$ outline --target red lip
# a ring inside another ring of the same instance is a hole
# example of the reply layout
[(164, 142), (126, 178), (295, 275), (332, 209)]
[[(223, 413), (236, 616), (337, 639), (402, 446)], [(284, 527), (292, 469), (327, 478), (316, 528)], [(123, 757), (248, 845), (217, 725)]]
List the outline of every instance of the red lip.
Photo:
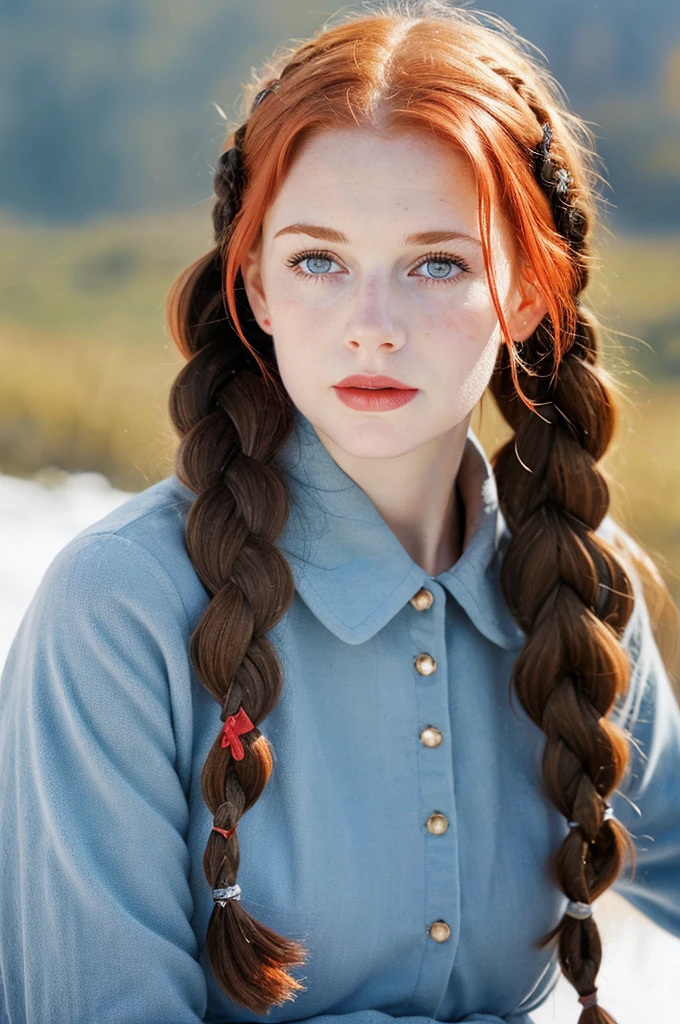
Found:
[(391, 388), (407, 390), (416, 390), (407, 385), (402, 382), (388, 376), (380, 375), (355, 374), (345, 377), (333, 387), (351, 387), (369, 389)]
[(347, 377), (333, 387), (337, 396), (342, 403), (350, 408), (365, 412), (382, 412), (396, 409), (410, 402), (418, 393), (418, 388), (412, 388), (393, 378), (382, 375), (355, 374)]

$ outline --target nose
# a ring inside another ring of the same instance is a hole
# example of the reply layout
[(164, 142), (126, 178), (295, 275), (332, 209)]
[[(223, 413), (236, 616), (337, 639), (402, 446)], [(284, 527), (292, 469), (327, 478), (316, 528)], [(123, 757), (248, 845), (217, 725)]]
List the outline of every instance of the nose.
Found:
[(364, 350), (368, 353), (380, 350), (391, 351), (400, 349), (405, 341), (405, 332), (398, 319), (395, 298), (386, 275), (374, 274), (359, 283), (353, 297), (346, 297), (350, 305), (350, 311), (346, 331), (346, 345), (354, 351)]

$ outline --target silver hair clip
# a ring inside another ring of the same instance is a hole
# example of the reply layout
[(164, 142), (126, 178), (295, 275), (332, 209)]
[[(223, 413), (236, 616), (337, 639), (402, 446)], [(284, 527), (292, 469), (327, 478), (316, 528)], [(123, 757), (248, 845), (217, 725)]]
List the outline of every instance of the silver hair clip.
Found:
[[(614, 813), (613, 808), (610, 804), (606, 804), (606, 805), (603, 817), (603, 822), (610, 820), (614, 817)], [(568, 821), (568, 826), (571, 828), (575, 828), (580, 827), (580, 823), (575, 821)]]
[(541, 126), (543, 134), (541, 142), (539, 145), (539, 152), (544, 162), (548, 157), (553, 135), (553, 130), (550, 122), (546, 122)]
[(251, 114), (268, 94), (275, 92), (278, 84), (278, 80), (276, 80), (269, 85), (258, 92), (251, 106)]
[(593, 913), (593, 905), (579, 901), (572, 901), (570, 900), (565, 911), (565, 914), (575, 919), (584, 920), (590, 917)]
[(217, 888), (212, 890), (212, 895), (213, 901), (219, 903), (220, 906), (224, 907), (229, 899), (235, 899), (240, 900), (241, 892), (241, 887), (237, 884), (223, 888)]

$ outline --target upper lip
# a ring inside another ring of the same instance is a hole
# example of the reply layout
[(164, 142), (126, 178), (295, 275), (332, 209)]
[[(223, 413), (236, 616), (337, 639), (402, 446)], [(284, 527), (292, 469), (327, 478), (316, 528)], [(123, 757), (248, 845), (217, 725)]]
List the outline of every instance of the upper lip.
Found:
[(383, 375), (354, 374), (344, 378), (335, 385), (335, 387), (353, 387), (369, 389), (388, 388), (415, 390), (408, 385), (393, 378)]

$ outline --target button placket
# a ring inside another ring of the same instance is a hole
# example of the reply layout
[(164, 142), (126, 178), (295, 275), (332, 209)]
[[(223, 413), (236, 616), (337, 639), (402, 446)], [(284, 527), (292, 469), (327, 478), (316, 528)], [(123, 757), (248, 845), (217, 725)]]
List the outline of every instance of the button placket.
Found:
[(446, 991), (459, 937), (459, 910), (460, 902), (453, 766), (449, 745), (450, 727), (449, 689), (446, 638), (446, 591), (432, 578), (409, 600), (413, 609), (408, 616), (408, 627), (413, 646), (414, 684), (418, 710), (417, 733), (420, 804), (423, 839), (425, 898), (423, 910), (424, 946), (419, 979), (408, 1007), (410, 1013), (419, 1013), (432, 1002), (433, 993)]

